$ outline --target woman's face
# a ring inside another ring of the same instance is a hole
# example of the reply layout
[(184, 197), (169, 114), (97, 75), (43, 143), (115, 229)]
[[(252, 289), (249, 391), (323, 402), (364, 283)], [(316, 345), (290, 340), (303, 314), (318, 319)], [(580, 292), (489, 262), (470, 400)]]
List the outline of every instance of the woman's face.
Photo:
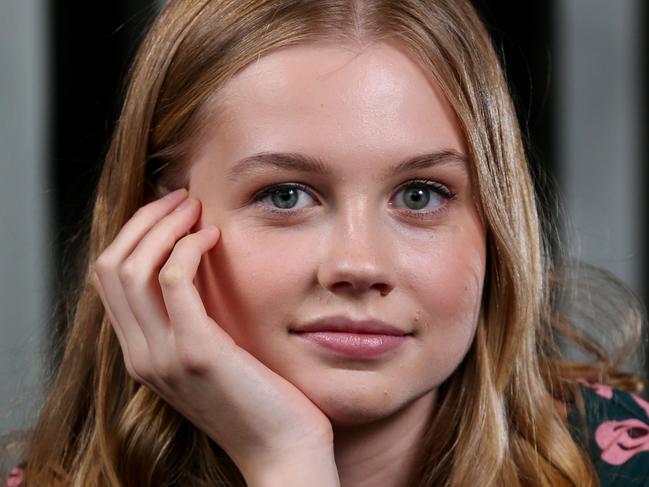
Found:
[[(434, 399), (436, 389), (460, 364), (472, 342), (479, 315), (485, 268), (485, 230), (475, 207), (463, 139), (455, 116), (437, 85), (430, 82), (412, 59), (395, 45), (382, 42), (357, 52), (340, 45), (320, 44), (285, 48), (260, 58), (231, 80), (221, 95), (226, 110), (214, 113), (205, 136), (197, 145), (190, 172), (190, 195), (202, 200), (203, 208), (199, 227), (213, 223), (221, 229), (221, 240), (202, 260), (196, 282), (209, 314), (241, 346), (301, 390), (337, 424), (358, 424), (387, 416), (419, 400)], [(360, 348), (342, 353), (317, 344), (312, 340), (359, 339), (338, 333), (302, 334), (294, 332), (313, 320), (341, 315), (352, 320), (383, 320), (407, 335), (400, 338), (367, 337)], [(382, 352), (373, 346), (384, 341), (399, 344)], [(275, 192), (261, 192), (276, 184)]]

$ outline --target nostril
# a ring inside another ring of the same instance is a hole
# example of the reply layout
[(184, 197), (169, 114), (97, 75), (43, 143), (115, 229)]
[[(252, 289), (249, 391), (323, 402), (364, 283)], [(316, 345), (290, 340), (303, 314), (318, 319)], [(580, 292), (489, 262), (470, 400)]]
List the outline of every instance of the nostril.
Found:
[(379, 291), (381, 296), (384, 297), (388, 295), (391, 291), (392, 287), (386, 284), (376, 284), (374, 287), (378, 288)]
[(345, 293), (356, 294), (375, 293), (379, 292), (381, 296), (385, 296), (390, 293), (393, 288), (390, 276), (382, 269), (375, 265), (363, 265), (362, 263), (336, 260), (338, 261), (326, 261), (318, 268), (317, 280), (322, 287), (334, 293)]

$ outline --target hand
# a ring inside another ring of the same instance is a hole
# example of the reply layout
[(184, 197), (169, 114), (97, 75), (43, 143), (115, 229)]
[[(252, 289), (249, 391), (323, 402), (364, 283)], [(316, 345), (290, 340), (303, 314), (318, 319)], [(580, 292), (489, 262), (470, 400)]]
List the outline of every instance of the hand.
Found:
[(93, 282), (120, 343), (127, 371), (134, 380), (150, 388), (221, 446), (240, 469), (245, 478), (269, 478), (270, 469), (292, 470), (291, 464), (297, 462), (296, 471), (309, 460), (335, 470), (332, 427), (327, 417), (298, 389), (236, 344), (232, 338), (208, 316), (200, 296), (193, 283), (202, 255), (214, 247), (221, 235), (217, 227), (207, 227), (195, 233), (188, 233), (200, 214), (200, 201), (187, 197), (187, 190), (180, 190), (140, 208), (96, 261)]

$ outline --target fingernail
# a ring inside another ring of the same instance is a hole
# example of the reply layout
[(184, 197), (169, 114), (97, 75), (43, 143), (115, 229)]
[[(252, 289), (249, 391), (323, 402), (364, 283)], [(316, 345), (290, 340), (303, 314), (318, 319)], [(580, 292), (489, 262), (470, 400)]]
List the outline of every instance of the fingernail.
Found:
[(180, 197), (181, 193), (182, 195), (186, 194), (187, 190), (185, 188), (181, 188), (176, 190), (169, 193), (162, 198), (167, 201), (175, 200)]
[(188, 208), (194, 204), (194, 199), (192, 198), (188, 198), (180, 204), (174, 211), (180, 211)]

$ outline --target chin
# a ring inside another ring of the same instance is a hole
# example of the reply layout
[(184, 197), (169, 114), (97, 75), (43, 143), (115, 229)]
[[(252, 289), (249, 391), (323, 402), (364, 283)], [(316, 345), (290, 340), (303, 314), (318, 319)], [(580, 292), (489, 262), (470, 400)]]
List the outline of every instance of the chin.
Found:
[(334, 426), (343, 427), (347, 427), (358, 426), (375, 422), (384, 419), (394, 413), (394, 410), (384, 409), (366, 408), (358, 405), (348, 404), (327, 404), (320, 407)]
[(314, 394), (307, 394), (310, 398), (330, 420), (334, 426), (345, 427), (357, 426), (370, 423), (384, 419), (392, 415), (404, 406), (404, 401), (400, 401), (395, 397), (391, 396), (387, 391), (380, 392), (376, 390), (371, 391), (363, 390), (348, 391), (344, 388), (340, 388), (334, 392), (325, 395), (322, 390)]

